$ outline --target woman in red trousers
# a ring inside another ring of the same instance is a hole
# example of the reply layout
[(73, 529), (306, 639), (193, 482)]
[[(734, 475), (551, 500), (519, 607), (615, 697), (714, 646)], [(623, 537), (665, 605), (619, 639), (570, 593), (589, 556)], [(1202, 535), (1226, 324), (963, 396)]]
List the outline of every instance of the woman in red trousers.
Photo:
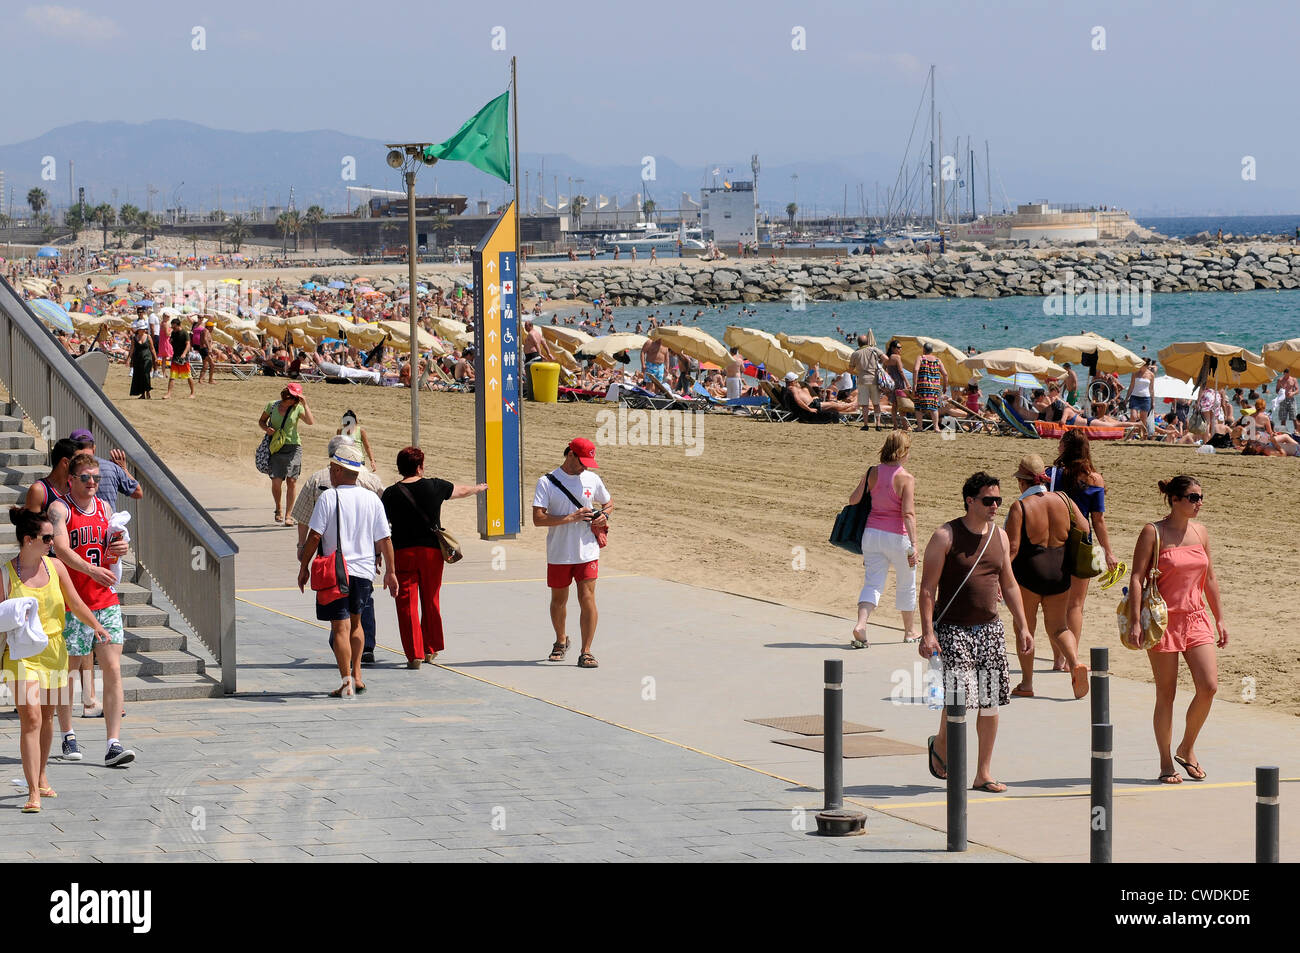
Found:
[(399, 591), (396, 602), (400, 634), (409, 669), (419, 669), (422, 662), (433, 662), (444, 646), (439, 598), (444, 562), (434, 530), (441, 527), (441, 506), (445, 500), (463, 498), (486, 491), (487, 485), (455, 485), (447, 480), (424, 477), (424, 454), (418, 447), (406, 447), (398, 453), (397, 466), (401, 479), (383, 492), (382, 500), (391, 529)]

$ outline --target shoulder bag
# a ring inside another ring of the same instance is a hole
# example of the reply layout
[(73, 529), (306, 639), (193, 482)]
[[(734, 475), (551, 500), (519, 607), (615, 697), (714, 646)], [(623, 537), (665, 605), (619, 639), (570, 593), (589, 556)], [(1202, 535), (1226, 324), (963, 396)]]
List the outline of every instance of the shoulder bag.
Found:
[[(567, 498), (579, 510), (584, 508), (584, 504), (580, 503), (566, 487), (552, 473), (548, 473), (547, 477)], [(591, 530), (599, 547), (604, 549), (607, 544), (608, 530), (608, 518), (606, 514), (605, 525), (599, 527), (592, 525)], [(597, 512), (603, 514), (603, 504)]]
[(861, 544), (871, 507), (871, 496), (869, 487), (871, 470), (875, 470), (874, 466), (868, 469), (862, 498), (858, 503), (845, 505), (835, 519), (829, 540), (831, 545), (862, 556)]
[(294, 408), (290, 408), (290, 412), (281, 414), (281, 423), (276, 429), (274, 435), (268, 435), (269, 441), (268, 448), (270, 453), (274, 454), (280, 451), (285, 445), (287, 441), (287, 435), (284, 430), (284, 426), (288, 421), (288, 417), (292, 412)]
[(349, 595), (350, 589), (347, 565), (341, 548), (341, 500), (336, 488), (336, 550), (328, 556), (318, 554), (313, 558), (310, 570), (310, 581), (312, 590), (316, 592), (318, 604), (324, 605)]
[(271, 473), (270, 458), (271, 455), (270, 446), (271, 435), (265, 433), (255, 451), (255, 467), (261, 474), (268, 475)]
[(1135, 650), (1150, 650), (1162, 640), (1168, 624), (1168, 607), (1157, 586), (1160, 543), (1158, 528), (1151, 524), (1155, 532), (1155, 543), (1150, 569), (1144, 582), (1139, 617), (1141, 632), (1141, 643), (1136, 645), (1130, 643), (1131, 622), (1129, 616), (1130, 609), (1129, 590), (1125, 588), (1125, 594), (1117, 607), (1116, 614), (1121, 643), (1124, 647)]
[(1086, 535), (1082, 530), (1076, 527), (1073, 517), (1076, 508), (1069, 496), (1061, 491), (1056, 491), (1065, 498), (1072, 517), (1066, 543), (1066, 567), (1073, 577), (1087, 579), (1100, 575), (1105, 569), (1105, 554), (1101, 547), (1094, 542), (1091, 514), (1087, 516), (1088, 530)]
[(445, 562), (452, 563), (460, 561), (463, 557), (463, 552), (457, 540), (447, 531), (440, 526), (434, 526), (427, 513), (417, 502), (411, 490), (405, 482), (399, 481), (396, 485), (408, 501), (424, 520), (427, 528), (437, 541)]

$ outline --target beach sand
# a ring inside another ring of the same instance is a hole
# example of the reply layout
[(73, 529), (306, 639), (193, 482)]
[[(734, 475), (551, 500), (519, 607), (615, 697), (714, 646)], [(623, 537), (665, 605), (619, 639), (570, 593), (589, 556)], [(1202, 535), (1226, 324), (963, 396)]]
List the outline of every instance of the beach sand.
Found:
[[(598, 446), (599, 469), (617, 506), (602, 563), (609, 571), (631, 571), (827, 613), (817, 632), (790, 632), (790, 642), (810, 636), (848, 641), (862, 577), (860, 559), (826, 545), (831, 523), (866, 467), (877, 461), (883, 435), (844, 426), (780, 425), (711, 414), (703, 420), (697, 456), (683, 446)], [(1220, 701), (1241, 700), (1244, 677), (1254, 678), (1256, 704), (1300, 714), (1300, 639), (1289, 610), (1300, 518), (1291, 504), (1300, 474), (1296, 459), (1196, 455), (1189, 448), (1095, 442), (1093, 457), (1108, 482), (1108, 525), (1117, 556), (1130, 564), (1140, 526), (1167, 511), (1155, 480), (1188, 471), (1199, 479), (1208, 498), (1201, 515), (1209, 531), (1231, 638), (1220, 658)], [(253, 468), (258, 415), (279, 393), (283, 380), (221, 381), (199, 387), (199, 398), (159, 401), (166, 381), (156, 381), (154, 401), (129, 399), (129, 373), (114, 365), (105, 390), (166, 463), (246, 482), (249, 493), (266, 499), (266, 525), (274, 526), (268, 480)], [(1020, 455), (1037, 451), (1051, 463), (1055, 443), (965, 435), (949, 441), (929, 434), (914, 436), (910, 468), (917, 476), (918, 530), (923, 543), (938, 525), (961, 514), (960, 486), (966, 475), (984, 468), (1003, 478), (1004, 496), (1014, 496), (1013, 472)], [(304, 385), (317, 425), (304, 428), (304, 475), (324, 465), (325, 445), (349, 407), (360, 415), (386, 483), (395, 479), (395, 453), (409, 442), (409, 390), (317, 384)], [(427, 475), (474, 483), (474, 397), (460, 394), (422, 394), (421, 443), (427, 455)], [(526, 405), (524, 503), (528, 513), (536, 478), (560, 463), (564, 446), (575, 435), (595, 438), (602, 404)], [(1102, 593), (1095, 583), (1086, 604), (1083, 659), (1089, 646), (1109, 646), (1112, 671), (1150, 681), (1146, 654), (1125, 650), (1118, 641), (1115, 613), (1121, 586)], [(475, 507), (467, 501), (447, 504), (443, 517), (453, 534), (474, 535)], [(647, 638), (674, 607), (604, 604), (601, 611), (643, 615)], [(891, 580), (873, 621), (899, 626)], [(506, 546), (542, 551), (546, 534), (526, 522), (521, 538)], [(1041, 671), (1051, 651), (1039, 625), (1037, 679), (1064, 678)], [(536, 619), (520, 621), (546, 631), (546, 594), (539, 585)], [(1192, 683), (1183, 667), (1180, 712)], [(710, 621), (698, 619), (699, 638), (708, 639)]]

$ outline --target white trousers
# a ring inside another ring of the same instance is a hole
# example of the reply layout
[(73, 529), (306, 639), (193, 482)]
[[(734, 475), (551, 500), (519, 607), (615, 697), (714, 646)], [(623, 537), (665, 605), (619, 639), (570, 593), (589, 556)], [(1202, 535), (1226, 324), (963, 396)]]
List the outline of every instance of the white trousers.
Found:
[(866, 528), (862, 543), (865, 572), (864, 582), (858, 602), (878, 606), (890, 565), (894, 566), (896, 577), (896, 608), (901, 611), (915, 610), (917, 603), (916, 569), (909, 565), (907, 556), (908, 536), (878, 529)]

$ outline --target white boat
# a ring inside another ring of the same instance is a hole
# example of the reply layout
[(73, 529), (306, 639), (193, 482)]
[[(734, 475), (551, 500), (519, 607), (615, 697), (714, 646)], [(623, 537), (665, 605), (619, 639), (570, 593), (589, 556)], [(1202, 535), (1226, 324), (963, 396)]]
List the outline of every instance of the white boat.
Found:
[(659, 251), (676, 251), (679, 240), (683, 249), (694, 250), (702, 250), (706, 248), (701, 229), (691, 228), (674, 231), (663, 230), (650, 223), (639, 223), (635, 231), (605, 238), (603, 243), (610, 248), (616, 248), (623, 252), (629, 252), (634, 249), (647, 253), (653, 248)]

